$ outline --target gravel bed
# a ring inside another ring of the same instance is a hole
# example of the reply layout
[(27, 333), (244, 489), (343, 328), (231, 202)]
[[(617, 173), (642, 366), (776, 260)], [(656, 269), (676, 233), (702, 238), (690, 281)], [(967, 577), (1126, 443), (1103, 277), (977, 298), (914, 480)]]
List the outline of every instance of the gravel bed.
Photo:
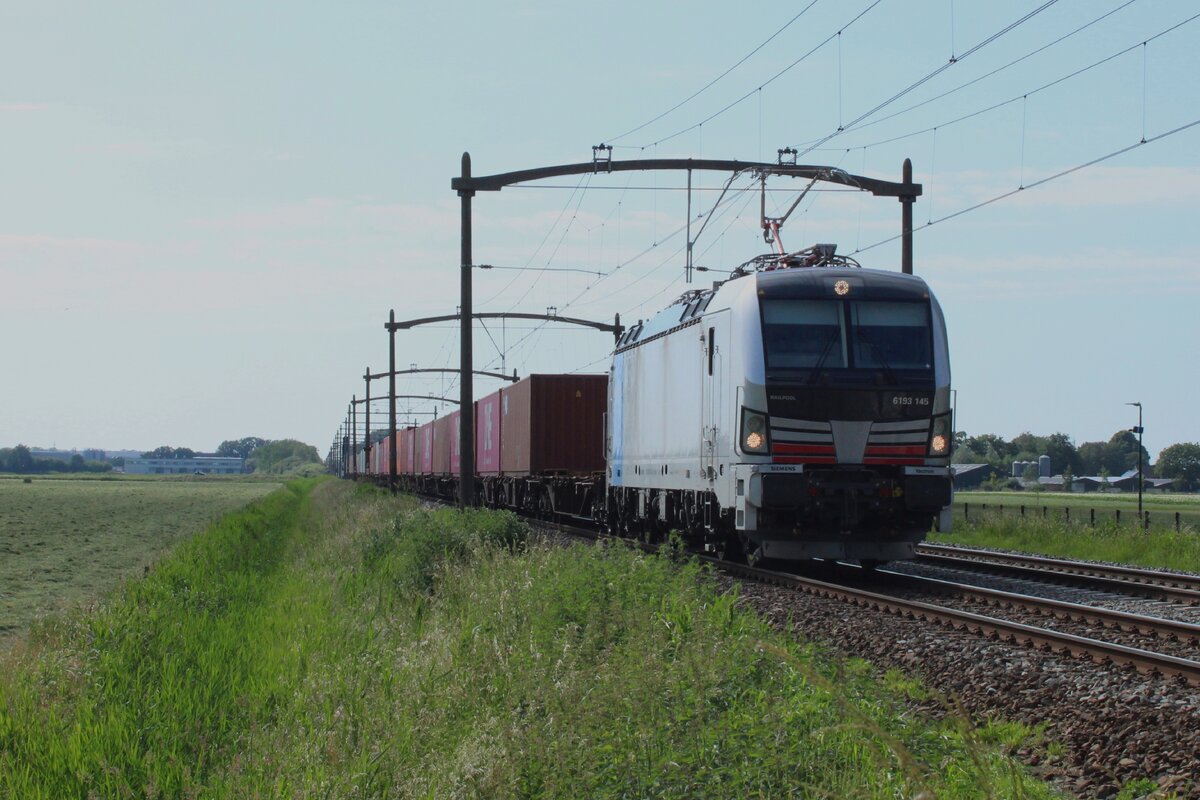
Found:
[[(1032, 725), (1045, 724), (1047, 740), (1063, 744), (1063, 755), (1051, 758), (1041, 746), (1020, 751), (1019, 755), (1033, 771), (1073, 796), (1108, 799), (1134, 778), (1149, 778), (1182, 797), (1200, 798), (1200, 691), (1162, 679), (997, 642), (973, 635), (811, 596), (789, 589), (741, 581), (741, 604), (760, 613), (778, 627), (846, 654), (865, 658), (882, 669), (894, 667), (919, 678), (943, 699), (920, 703), (918, 709), (937, 715), (944, 713), (944, 702), (958, 703), (977, 719), (1004, 718)], [(718, 574), (718, 580), (729, 586), (735, 579)]]
[(1200, 643), (1195, 640), (1178, 641), (1146, 633), (1101, 625), (1091, 622), (1040, 614), (1028, 608), (997, 605), (981, 600), (909, 587), (889, 586), (887, 592), (901, 597), (1037, 627), (1175, 656), (1191, 660), (1200, 660)]
[(1057, 583), (1050, 578), (1044, 581), (990, 573), (982, 564), (978, 568), (937, 566), (916, 561), (887, 563), (886, 569), (904, 574), (932, 578), (1056, 600), (1185, 622), (1200, 624), (1200, 606), (1192, 606), (1129, 594), (1125, 594)]

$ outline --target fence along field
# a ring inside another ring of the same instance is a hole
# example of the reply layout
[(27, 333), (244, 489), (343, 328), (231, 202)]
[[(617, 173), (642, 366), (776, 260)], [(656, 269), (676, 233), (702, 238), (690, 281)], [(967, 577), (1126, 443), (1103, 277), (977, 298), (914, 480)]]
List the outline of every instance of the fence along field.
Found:
[[(1200, 572), (1200, 497), (1193, 495), (1155, 496), (1144, 504), (1151, 521), (1149, 529), (1138, 523), (1136, 495), (1093, 495), (1034, 493), (956, 493), (954, 529), (948, 534), (930, 534), (931, 542), (1016, 550), (1060, 557), (1123, 563), (1137, 566)], [(1177, 512), (1180, 520), (1179, 528), (1174, 527)]]
[(279, 483), (242, 481), (137, 479), (109, 480), (38, 478), (26, 483), (19, 478), (0, 479), (0, 646), (14, 633), (25, 630), (39, 615), (94, 599), (117, 585), (123, 577), (141, 574), (173, 545), (221, 516), (279, 488)]
[[(956, 520), (973, 518), (985, 512), (1086, 524), (1118, 523), (1135, 527), (1139, 524), (1137, 509), (1137, 495), (1133, 493), (1116, 494), (1048, 492), (997, 492), (959, 491), (954, 494)], [(1148, 514), (1150, 529), (1179, 529), (1185, 527), (1200, 531), (1200, 494), (1144, 494), (1143, 499), (1144, 514)], [(1140, 522), (1145, 525), (1145, 517)]]

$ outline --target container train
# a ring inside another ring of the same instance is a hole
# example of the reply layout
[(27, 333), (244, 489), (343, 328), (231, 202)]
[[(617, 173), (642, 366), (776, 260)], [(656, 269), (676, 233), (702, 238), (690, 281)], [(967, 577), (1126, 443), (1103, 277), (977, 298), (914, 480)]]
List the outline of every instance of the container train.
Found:
[[(933, 525), (948, 530), (952, 488), (949, 466), (953, 438), (948, 341), (942, 310), (926, 283), (917, 276), (861, 268), (826, 244), (796, 254), (758, 257), (707, 289), (688, 292), (650, 320), (633, 325), (618, 338), (607, 375), (532, 375), (475, 402), (476, 494), (484, 504), (558, 520), (590, 521), (613, 533), (654, 542), (675, 530), (695, 549), (752, 560), (854, 559), (866, 566), (913, 557), (915, 546)], [(425, 425), (404, 429), (357, 456), (358, 471), (384, 482), (389, 478), (391, 449), (397, 452), (397, 481), (405, 488), (448, 498), (458, 496), (459, 411)]]

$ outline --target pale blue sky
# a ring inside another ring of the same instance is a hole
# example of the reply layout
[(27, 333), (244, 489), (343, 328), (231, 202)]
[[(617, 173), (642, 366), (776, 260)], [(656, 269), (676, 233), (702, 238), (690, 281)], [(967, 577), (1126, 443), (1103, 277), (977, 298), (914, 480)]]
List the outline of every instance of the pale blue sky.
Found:
[[(458, 287), (458, 199), (448, 186), (464, 150), (472, 153), (476, 175), (588, 160), (593, 145), (610, 140), (616, 158), (689, 157), (774, 160), (777, 147), (809, 145), (846, 128), (800, 160), (894, 180), (906, 155), (926, 189), (914, 213), (918, 226), (1200, 119), (1200, 18), (1152, 39), (1200, 11), (1185, 0), (1060, 0), (982, 48), (971, 49), (1044, 4), (821, 0), (720, 81), (659, 121), (612, 141), (683, 101), (765, 41), (809, 3), (332, 3), (0, 2), (0, 412), (0, 444), (143, 449), (169, 443), (209, 451), (224, 439), (251, 435), (305, 439), (324, 453), (365, 368), (386, 369), (384, 320), (455, 312)], [(1198, 418), (1200, 133), (1199, 125), (916, 233), (915, 266), (939, 295), (949, 323), (960, 429), (975, 433), (1066, 432), (1077, 442), (1102, 439), (1136, 422), (1135, 399), (1145, 404), (1147, 449), (1200, 439)], [(684, 289), (681, 175), (626, 173), (480, 195), (475, 205), (475, 262), (611, 272), (477, 272), (477, 310), (558, 312), (595, 319), (648, 317)], [(476, 333), (477, 368), (515, 367), (520, 373), (604, 369), (610, 340), (598, 332), (513, 325)], [(811, 193), (783, 231), (789, 248), (831, 240), (851, 254), (899, 231), (899, 204), (855, 193)], [(726, 270), (767, 249), (758, 228), (756, 194), (731, 194), (695, 246), (697, 263)], [(457, 332), (448, 326), (400, 335), (400, 365), (457, 366)], [(1008, 69), (889, 119), (1042, 47), (1112, 10), (1112, 15)], [(865, 266), (898, 269), (897, 241), (856, 253)], [(699, 176), (692, 210), (711, 210), (724, 176)], [(849, 124), (951, 59), (959, 61), (856, 125)], [(405, 394), (458, 393), (449, 382), (402, 380)], [(803, 184), (780, 180), (770, 199), (784, 209)], [(1133, 50), (1050, 88), (1039, 88), (1132, 46)]]

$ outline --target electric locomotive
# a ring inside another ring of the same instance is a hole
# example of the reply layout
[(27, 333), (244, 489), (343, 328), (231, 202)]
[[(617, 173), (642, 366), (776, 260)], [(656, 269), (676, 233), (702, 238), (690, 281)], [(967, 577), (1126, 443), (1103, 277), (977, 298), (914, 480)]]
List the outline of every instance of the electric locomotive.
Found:
[(862, 268), (826, 244), (799, 253), (758, 257), (709, 290), (688, 292), (654, 318), (631, 327), (617, 342), (610, 373), (606, 437), (606, 496), (597, 514), (613, 532), (652, 540), (676, 529), (695, 546), (727, 555), (786, 560), (825, 559), (856, 560), (869, 567), (883, 561), (908, 558), (933, 524), (948, 530), (952, 485), (949, 463), (953, 438), (948, 342), (943, 314), (927, 284), (917, 276)]

